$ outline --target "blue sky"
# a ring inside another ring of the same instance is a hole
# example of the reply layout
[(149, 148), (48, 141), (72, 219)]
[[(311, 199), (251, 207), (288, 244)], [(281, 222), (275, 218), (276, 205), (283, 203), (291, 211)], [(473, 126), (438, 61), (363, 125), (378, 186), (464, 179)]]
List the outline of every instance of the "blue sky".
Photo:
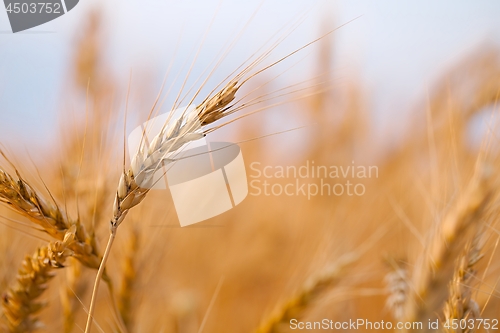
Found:
[[(28, 145), (43, 148), (55, 140), (58, 113), (74, 44), (88, 11), (97, 6), (104, 6), (106, 51), (112, 72), (119, 80), (126, 83), (130, 70), (140, 71), (145, 69), (153, 72), (152, 79), (159, 84), (181, 35), (177, 58), (181, 60), (191, 55), (202, 38), (207, 27), (211, 26), (195, 70), (204, 68), (256, 10), (256, 16), (221, 70), (221, 76), (236, 66), (261, 44), (262, 40), (310, 9), (304, 21), (287, 41), (278, 47), (277, 54), (284, 54), (319, 36), (321, 22), (330, 21), (334, 27), (361, 15), (358, 19), (335, 32), (334, 75), (339, 80), (350, 75), (356, 75), (369, 95), (371, 105), (376, 114), (375, 121), (382, 127), (390, 126), (389, 120), (396, 121), (405, 117), (403, 112), (425, 95), (426, 90), (441, 72), (482, 44), (500, 44), (500, 1), (485, 1), (399, 1), (395, 0), (373, 1), (321, 1), (313, 5), (311, 1), (274, 0), (260, 1), (226, 0), (214, 1), (107, 0), (104, 5), (98, 0), (81, 0), (75, 9), (58, 19), (24, 33), (16, 34), (9, 33), (10, 29), (5, 11), (0, 10), (0, 142), (6, 145)], [(310, 51), (303, 53), (304, 61), (294, 68), (295, 74), (300, 75), (314, 68), (313, 56), (306, 58)]]

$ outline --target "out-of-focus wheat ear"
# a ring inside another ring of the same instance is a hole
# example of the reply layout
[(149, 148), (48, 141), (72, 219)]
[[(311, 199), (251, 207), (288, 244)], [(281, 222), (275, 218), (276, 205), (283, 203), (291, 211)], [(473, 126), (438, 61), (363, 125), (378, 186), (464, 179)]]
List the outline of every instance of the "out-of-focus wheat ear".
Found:
[[(63, 315), (63, 333), (70, 333), (73, 329), (75, 322), (75, 315), (73, 311), (73, 303), (74, 297), (73, 295), (74, 285), (70, 279), (67, 279), (65, 285), (60, 290), (60, 296)], [(67, 275), (74, 274), (68, 268), (67, 270)], [(72, 267), (76, 264), (76, 260), (71, 266)]]
[(448, 286), (453, 277), (455, 264), (465, 246), (473, 239), (475, 234), (483, 223), (486, 208), (492, 196), (494, 187), (491, 183), (490, 174), (485, 168), (478, 167), (473, 177), (465, 191), (450, 209), (429, 239), (424, 252), (414, 268), (411, 288), (412, 292), (405, 307), (405, 321), (426, 321), (435, 318), (437, 313), (441, 312), (448, 295)]
[(297, 319), (301, 317), (308, 308), (317, 300), (337, 284), (348, 266), (357, 260), (358, 255), (347, 255), (342, 257), (335, 263), (319, 274), (310, 278), (306, 283), (301, 290), (285, 303), (270, 317), (259, 326), (254, 333), (277, 333), (281, 331), (281, 327), (289, 324), (289, 320), (293, 318)]
[(14, 333), (26, 333), (33, 332), (42, 327), (42, 323), (36, 318), (36, 313), (40, 311), (46, 304), (37, 300), (43, 293), (47, 289), (47, 285), (54, 276), (54, 270), (63, 267), (67, 257), (73, 254), (69, 247), (75, 238), (76, 227), (74, 226), (67, 231), (63, 240), (52, 242), (45, 246), (38, 248), (32, 256), (28, 256), (22, 261), (22, 266), (19, 270), (16, 282), (2, 297), (3, 317), (9, 332)]
[(127, 243), (127, 252), (124, 256), (123, 261), (123, 269), (121, 277), (121, 283), (118, 295), (118, 309), (124, 324), (129, 331), (132, 331), (134, 320), (134, 311), (133, 302), (135, 287), (137, 280), (137, 268), (139, 244), (139, 233), (138, 229), (133, 229)]
[(190, 333), (199, 332), (201, 327), (198, 319), (199, 301), (198, 295), (192, 291), (177, 289), (169, 298), (170, 308), (168, 312), (172, 318), (170, 331), (174, 333)]
[[(444, 308), (444, 318), (447, 323), (452, 323), (453, 319), (459, 320), (480, 319), (480, 310), (479, 305), (473, 300), (472, 289), (475, 284), (476, 272), (474, 268), (476, 264), (483, 256), (481, 252), (483, 245), (482, 231), (480, 231), (471, 244), (467, 245), (463, 255), (458, 260), (454, 274), (449, 286), (449, 296)], [(444, 330), (449, 333), (471, 333), (475, 332), (475, 327), (462, 329), (459, 324), (457, 329), (453, 329), (453, 325), (447, 325)]]
[(409, 274), (408, 269), (404, 262), (391, 259), (389, 259), (388, 262), (390, 266), (391, 270), (385, 277), (386, 288), (388, 295), (386, 302), (386, 306), (391, 312), (394, 319), (399, 321), (403, 319), (404, 315), (404, 308), (409, 292)]

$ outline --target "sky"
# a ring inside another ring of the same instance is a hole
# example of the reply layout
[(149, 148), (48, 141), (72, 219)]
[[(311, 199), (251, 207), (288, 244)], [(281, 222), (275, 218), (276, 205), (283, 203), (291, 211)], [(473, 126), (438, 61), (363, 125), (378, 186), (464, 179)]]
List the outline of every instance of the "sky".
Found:
[[(40, 148), (49, 147), (57, 137), (54, 130), (58, 124), (58, 114), (65, 91), (73, 48), (89, 11), (101, 5), (105, 24), (103, 36), (110, 70), (118, 81), (126, 84), (130, 71), (151, 70), (152, 87), (159, 86), (171, 60), (175, 56), (174, 67), (182, 67), (195, 53), (203, 39), (203, 48), (196, 62), (194, 73), (199, 73), (215, 59), (223, 47), (233, 39), (251, 17), (251, 21), (215, 78), (221, 78), (262, 45), (262, 41), (298, 20), (303, 21), (276, 50), (276, 57), (283, 55), (318, 37), (325, 22), (333, 28), (355, 19), (334, 32), (333, 77), (340, 81), (351, 75), (357, 76), (369, 98), (370, 106), (374, 113), (372, 121), (386, 130), (405, 117), (405, 111), (424, 97), (426, 91), (442, 72), (482, 45), (491, 44), (500, 46), (500, 2), (495, 0), (466, 1), (448, 0), (433, 1), (359, 0), (317, 1), (277, 0), (255, 1), (233, 0), (166, 1), (156, 0), (82, 0), (73, 10), (55, 20), (22, 33), (12, 34), (5, 10), (0, 7), (0, 143), (7, 146), (18, 145)], [(293, 74), (300, 76), (315, 68), (311, 50), (306, 50), (294, 60), (301, 64), (293, 67)]]

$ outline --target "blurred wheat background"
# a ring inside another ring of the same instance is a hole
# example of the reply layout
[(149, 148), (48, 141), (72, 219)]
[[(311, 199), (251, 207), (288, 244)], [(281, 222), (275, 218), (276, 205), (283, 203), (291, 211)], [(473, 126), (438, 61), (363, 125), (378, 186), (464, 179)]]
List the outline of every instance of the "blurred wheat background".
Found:
[[(407, 110), (394, 110), (392, 114), (373, 109), (373, 96), (354, 71), (335, 67), (332, 63), (336, 42), (335, 32), (283, 65), (252, 80), (246, 91), (258, 88), (260, 96), (302, 82), (299, 89), (278, 100), (285, 103), (232, 124), (209, 139), (237, 142), (262, 137), (241, 144), (248, 175), (252, 161), (267, 165), (304, 165), (308, 160), (326, 166), (376, 165), (379, 175), (362, 181), (367, 191), (361, 196), (279, 196), (251, 195), (233, 210), (191, 227), (181, 228), (168, 192), (154, 191), (129, 216), (120, 229), (106, 269), (107, 280), (99, 290), (93, 332), (290, 332), (289, 319), (304, 321), (364, 319), (391, 322), (481, 318), (500, 319), (499, 195), (498, 102), (500, 94), (500, 52), (495, 43), (479, 42), (435, 73), (417, 100), (406, 102)], [(96, 6), (86, 13), (73, 37), (64, 76), (64, 88), (57, 102), (57, 119), (46, 145), (26, 130), (3, 130), (1, 169), (10, 175), (0, 186), (0, 289), (2, 297), (1, 332), (83, 332), (96, 268), (107, 238), (114, 197), (122, 167), (125, 107), (128, 132), (146, 120), (167, 68), (154, 68), (145, 63), (127, 72), (115, 74), (113, 54), (108, 48), (110, 13)], [(41, 208), (40, 199), (63, 212), (57, 218), (68, 225), (51, 234), (33, 213)], [(315, 23), (300, 24), (297, 29), (314, 30), (316, 38), (344, 23), (311, 11)], [(219, 81), (255, 51), (242, 48), (220, 68)], [(15, 169), (35, 193), (19, 209), (6, 196), (25, 195)], [(288, 49), (277, 49), (276, 60), (315, 38), (297, 38)], [(66, 238), (75, 237), (81, 246), (67, 253), (56, 252)], [(44, 272), (41, 268), (45, 253), (57, 257)], [(165, 101), (165, 113), (177, 91), (176, 83)], [(377, 123), (383, 117), (395, 117), (383, 130)], [(251, 32), (248, 38), (264, 42), (268, 36)], [(265, 135), (304, 125), (303, 129), (271, 136)], [(184, 62), (172, 55), (172, 67), (182, 67)], [(471, 330), (451, 329), (447, 332), (488, 332), (484, 329)], [(204, 33), (201, 29), (192, 45), (200, 45)], [(203, 68), (211, 62), (199, 57), (196, 64)], [(286, 183), (288, 179), (272, 179), (273, 183)], [(76, 232), (68, 227), (77, 224)], [(2, 129), (10, 125), (3, 120)], [(282, 72), (285, 77), (274, 80)]]

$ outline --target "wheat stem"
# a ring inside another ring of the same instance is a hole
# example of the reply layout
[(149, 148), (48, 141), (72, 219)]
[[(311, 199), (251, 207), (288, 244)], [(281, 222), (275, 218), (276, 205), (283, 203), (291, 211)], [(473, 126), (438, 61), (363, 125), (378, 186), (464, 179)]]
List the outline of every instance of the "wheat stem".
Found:
[(116, 236), (117, 227), (118, 226), (112, 223), (110, 230), (110, 235), (105, 250), (103, 257), (100, 264), (94, 284), (87, 320), (86, 326), (85, 333), (90, 333), (93, 321), (93, 314), (95, 310), (96, 298), (100, 282), (104, 272), (106, 263), (110, 253), (112, 245)]

